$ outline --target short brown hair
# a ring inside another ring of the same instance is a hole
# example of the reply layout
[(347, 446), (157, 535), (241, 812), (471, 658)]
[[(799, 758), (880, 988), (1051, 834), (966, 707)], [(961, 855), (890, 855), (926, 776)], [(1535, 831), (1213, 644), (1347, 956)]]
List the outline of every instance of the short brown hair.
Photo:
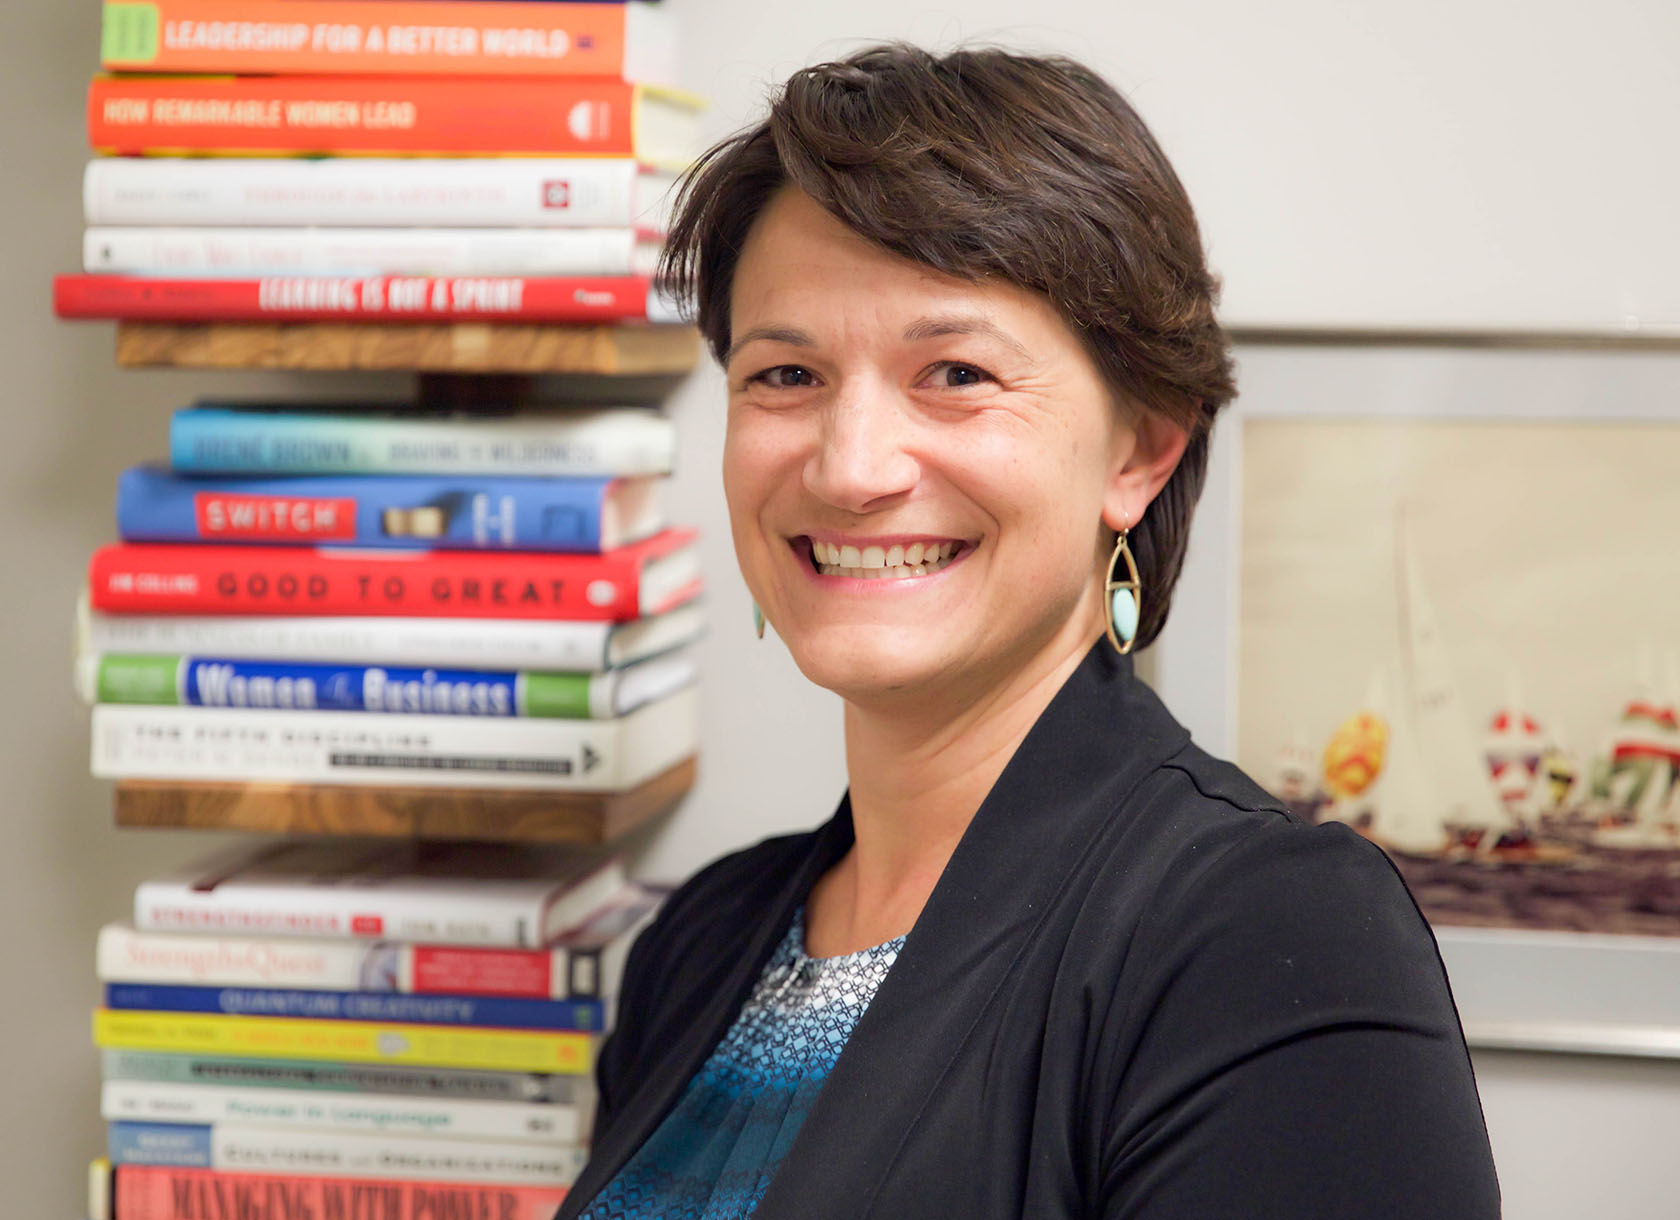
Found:
[(777, 190), (791, 183), (859, 235), (911, 261), (969, 281), (994, 276), (1047, 297), (1086, 346), (1117, 398), (1162, 413), (1190, 434), (1180, 465), (1130, 536), (1145, 591), (1138, 646), (1148, 645), (1162, 628), (1187, 545), (1191, 514), (1205, 480), (1209, 427), (1235, 391), (1227, 338), (1214, 315), (1219, 284), (1206, 267), (1197, 221), (1181, 183), (1141, 118), (1114, 88), (1077, 61), (980, 48), (940, 54), (892, 43), (798, 71), (773, 99), (767, 119), (708, 150), (683, 179), (660, 270), (664, 286), (693, 302), (701, 330), (720, 363), (730, 345), (730, 299), (734, 269), (754, 221)]

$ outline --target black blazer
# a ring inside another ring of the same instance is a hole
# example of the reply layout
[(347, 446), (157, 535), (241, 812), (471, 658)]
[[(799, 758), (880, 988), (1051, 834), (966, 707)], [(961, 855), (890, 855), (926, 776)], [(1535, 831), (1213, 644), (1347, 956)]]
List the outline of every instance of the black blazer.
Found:
[[(1105, 642), (1099, 641), (1034, 726), (980, 808), (755, 1213), (762, 1220), (1119, 1217), (1152, 1220), (1480, 1219), (1499, 1215), (1498, 1189), (1467, 1052), (1433, 937), (1386, 856), (1343, 825), (1305, 826), (1235, 768), (1203, 753)], [(631, 952), (617, 1025), (597, 1063), (601, 1096), (592, 1158), (558, 1216), (573, 1218), (647, 1139), (732, 1023), (797, 906), (853, 840), (848, 803), (812, 833), (772, 839), (713, 864), (676, 893)]]

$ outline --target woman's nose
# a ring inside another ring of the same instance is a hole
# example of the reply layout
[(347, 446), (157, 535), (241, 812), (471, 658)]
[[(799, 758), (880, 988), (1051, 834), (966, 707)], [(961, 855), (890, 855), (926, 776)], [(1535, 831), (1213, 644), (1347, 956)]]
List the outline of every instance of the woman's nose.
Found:
[(842, 385), (824, 406), (816, 447), (803, 468), (806, 489), (826, 503), (852, 513), (865, 513), (912, 489), (920, 475), (919, 462), (905, 449), (912, 429), (903, 409), (888, 386), (866, 384)]

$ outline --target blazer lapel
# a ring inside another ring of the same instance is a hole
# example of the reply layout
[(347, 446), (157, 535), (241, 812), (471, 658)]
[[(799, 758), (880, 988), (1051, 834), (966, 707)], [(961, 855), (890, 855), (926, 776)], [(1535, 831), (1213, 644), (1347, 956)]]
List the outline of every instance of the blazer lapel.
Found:
[[(1060, 888), (1069, 867), (1138, 781), (1189, 738), (1132, 674), (1130, 659), (1117, 656), (1099, 640), (1026, 737), (972, 820), (882, 986), (851, 1035), (791, 1149), (755, 1213), (755, 1220), (854, 1220), (865, 1213), (924, 1106)], [(815, 876), (796, 895), (802, 900)]]

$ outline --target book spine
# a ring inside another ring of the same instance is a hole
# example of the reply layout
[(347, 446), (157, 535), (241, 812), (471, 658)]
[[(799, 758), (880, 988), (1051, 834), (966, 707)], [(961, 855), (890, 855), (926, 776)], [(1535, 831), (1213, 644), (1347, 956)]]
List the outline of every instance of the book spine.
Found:
[(200, 933), (146, 933), (113, 923), (101, 930), (98, 945), (98, 977), (107, 981), (226, 987), (286, 987), (316, 990), (503, 997), (536, 1000), (599, 1000), (601, 993), (593, 970), (577, 971), (586, 976), (586, 986), (572, 989), (574, 971), (567, 948), (528, 950), (343, 941), (216, 937)]
[(528, 950), (348, 940), (231, 937), (197, 933), (143, 932), (117, 922), (102, 927), (97, 942), (97, 976), (103, 981), (214, 987), (269, 987), (432, 995), (494, 996), (540, 1000), (600, 999), (602, 992), (592, 976), (585, 987), (573, 989), (569, 949), (561, 947)]
[(429, 1101), (415, 1097), (362, 1097), (301, 1089), (240, 1089), (210, 1084), (165, 1084), (161, 1082), (105, 1081), (99, 1092), (99, 1115), (111, 1123), (253, 1123), (349, 1133), (386, 1133), (449, 1139), (503, 1139), (512, 1143), (573, 1144), (588, 1139), (588, 1114), (573, 1106), (547, 1106), (525, 1102), (473, 1101)]
[[(643, 606), (638, 588), (644, 563), (685, 546), (693, 533), (669, 529), (653, 539), (596, 555), (433, 551), (415, 552), (327, 550), (308, 547), (121, 543), (101, 548), (91, 558), (88, 583), (91, 607), (112, 612), (214, 614), (404, 615), (626, 621), (670, 607), (659, 604)], [(698, 580), (686, 584), (665, 599), (675, 606), (698, 592)]]
[(587, 1150), (576, 1146), (554, 1147), (376, 1135), (357, 1135), (234, 1124), (178, 1124), (117, 1121), (108, 1125), (108, 1155), (114, 1166), (147, 1165), (277, 1174), (324, 1173), (334, 1176), (377, 1177), (399, 1176), (426, 1181), (475, 1182), (509, 1185), (569, 1185), (581, 1168)]
[(81, 696), (88, 703), (275, 709), (569, 719), (611, 719), (611, 675), (334, 665), (134, 654), (102, 654), (79, 657), (77, 678)]
[(102, 1071), (105, 1081), (201, 1086), (236, 1089), (286, 1090), (359, 1095), (418, 1097), (442, 1101), (461, 1100), (563, 1106), (585, 1110), (594, 1103), (593, 1081), (583, 1076), (388, 1066), (130, 1051), (108, 1049), (102, 1052)]
[(576, 413), (554, 418), (510, 417), (477, 420), (377, 417), (195, 406), (173, 412), (170, 428), (170, 464), (175, 473), (195, 475), (479, 475), (525, 477), (596, 477), (670, 474), (675, 458), (675, 431), (669, 419), (648, 410), (628, 408)]
[[(134, 926), (143, 931), (208, 931), (301, 936), (423, 941), (436, 943), (528, 947), (541, 936), (543, 900), (531, 894), (529, 885), (502, 897), (480, 891), (443, 893), (433, 889), (409, 889), (399, 886), (351, 887), (320, 885), (198, 888), (194, 882), (150, 879), (135, 887)], [(101, 712), (175, 713), (214, 714), (213, 709), (105, 708)], [(240, 716), (263, 716), (283, 732), (286, 713), (248, 712)], [(290, 729), (307, 734), (307, 724)], [(400, 728), (386, 730), (405, 737)]]
[(236, 1015), (522, 1029), (548, 1029), (575, 1032), (602, 1032), (605, 1008), (599, 1002), (301, 989), (179, 986), (162, 984), (111, 982), (105, 987), (105, 1004), (108, 1009)]
[[(602, 549), (604, 524), (620, 481), (601, 477), (556, 479), (401, 475), (353, 475), (258, 477), (181, 476), (148, 464), (124, 470), (119, 478), (116, 511), (119, 533), (127, 541), (293, 544), (315, 543), (407, 549), (508, 550), (596, 553)], [(645, 482), (627, 485), (640, 496), (653, 490)]]
[(94, 1041), (101, 1048), (188, 1054), (230, 1055), (497, 1071), (582, 1074), (589, 1070), (592, 1035), (565, 1032), (443, 1028), (419, 1025), (238, 1016), (161, 1013), (98, 1009), (94, 1017)]
[(339, 73), (508, 76), (527, 75), (623, 76), (637, 67), (639, 23), (629, 21), (625, 4), (567, 3), (475, 3), (458, 0), (234, 0), (150, 0), (145, 5), (107, 0), (102, 21), (101, 62), (107, 70), (161, 73)]
[[(567, 1191), (561, 1186), (519, 1186), (323, 1176), (315, 1174), (276, 1175), (127, 1164), (105, 1173), (107, 1190), (90, 1192), (115, 1196), (108, 1220), (375, 1220), (551, 1220)], [(95, 1220), (103, 1213), (95, 1207)]]
[(97, 940), (96, 969), (100, 980), (167, 984), (313, 988), (337, 990), (399, 990), (400, 961), (410, 947), (381, 942), (316, 939), (252, 938), (143, 932), (115, 922), (102, 927)]
[(268, 154), (409, 155), (417, 154), (641, 156), (634, 113), (641, 103), (640, 87), (601, 78), (490, 80), (461, 77), (332, 77), (308, 76), (159, 77), (96, 77), (90, 85), (88, 111), (90, 144), (98, 152), (124, 155), (204, 152)]
[[(96, 705), (92, 717), (92, 768), (100, 778), (540, 789), (563, 791), (623, 791), (692, 754), (698, 738), (696, 694), (690, 687), (614, 720), (489, 720), (465, 717), (244, 710), (233, 716), (214, 708)], [(205, 912), (174, 893), (159, 906), (163, 922), (149, 923), (137, 901), (136, 922), (144, 927), (284, 935), (355, 935), (348, 912), (329, 909), (229, 913)], [(465, 937), (437, 935), (425, 911), (413, 911), (409, 939), (463, 944)], [(508, 914), (495, 938), (486, 931), (464, 943), (530, 945), (506, 930), (514, 916)], [(402, 936), (403, 925), (388, 918), (362, 921), (367, 937)], [(519, 935), (533, 935), (541, 921), (526, 919)]]
[(372, 1097), (307, 1090), (227, 1087), (216, 1085), (104, 1080), (101, 1091), (101, 1116), (108, 1121), (196, 1124), (244, 1123), (357, 1133), (373, 1132), (446, 1138), (502, 1140), (521, 1143), (570, 1144), (588, 1139), (587, 1113), (575, 1106), (478, 1100), (444, 1101), (407, 1097)]
[(250, 278), (269, 276), (431, 276), (466, 277), (507, 276), (615, 276), (640, 271), (636, 235), (632, 229), (536, 229), (139, 227), (94, 226), (84, 231), (84, 271), (93, 274), (212, 276), (223, 273)]
[(535, 158), (283, 159), (98, 158), (88, 162), (83, 179), (84, 220), (87, 225), (566, 227), (629, 227), (650, 235), (664, 232), (665, 218), (648, 200), (670, 184), (664, 176), (647, 173), (631, 158)]
[[(390, 277), (279, 276), (263, 278), (184, 278), (75, 274), (54, 277), (54, 310), (62, 318), (172, 322), (308, 322), (357, 321), (447, 323), (499, 320), (518, 323), (583, 325), (627, 321), (674, 323), (683, 320), (675, 303), (650, 291), (646, 277)], [(514, 469), (506, 473), (544, 473)]]
[(556, 671), (598, 671), (608, 666), (608, 645), (618, 628), (611, 624), (426, 618), (113, 615), (87, 610), (79, 644), (85, 653), (171, 654), (198, 653), (252, 660), (271, 658), (304, 662), (332, 662), (358, 658), (375, 665), (434, 665), (463, 668), (529, 668)]

